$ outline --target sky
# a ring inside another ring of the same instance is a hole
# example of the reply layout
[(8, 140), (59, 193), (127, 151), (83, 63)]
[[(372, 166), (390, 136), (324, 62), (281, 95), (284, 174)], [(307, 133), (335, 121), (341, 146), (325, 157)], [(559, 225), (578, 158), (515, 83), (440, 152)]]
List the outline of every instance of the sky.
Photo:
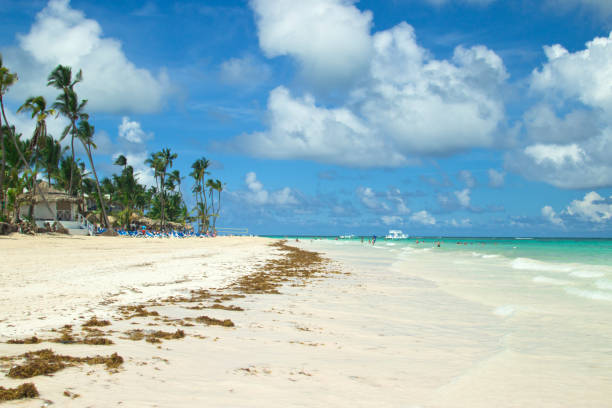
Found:
[[(0, 49), (4, 64), (20, 76), (5, 97), (9, 121), (27, 138), (35, 127), (30, 117), (15, 112), (27, 97), (41, 95), (53, 102), (58, 91), (46, 86), (46, 77), (58, 63), (82, 70), (84, 79), (75, 90), (85, 100), (95, 130), (95, 164), (102, 177), (121, 171), (111, 163), (122, 153), (144, 183), (153, 184), (152, 172), (143, 162), (151, 153), (167, 147), (179, 155), (173, 166), (185, 177), (181, 186), (192, 206), (190, 165), (201, 156), (211, 160), (211, 177), (225, 182), (218, 227), (247, 228), (254, 234), (382, 234), (393, 228), (415, 236), (541, 236), (612, 237), (612, 3), (608, 0), (301, 0), (225, 0), (211, 1), (135, 0), (103, 2), (80, 0), (0, 0)], [(66, 119), (56, 118), (47, 123), (51, 135), (60, 136)]]

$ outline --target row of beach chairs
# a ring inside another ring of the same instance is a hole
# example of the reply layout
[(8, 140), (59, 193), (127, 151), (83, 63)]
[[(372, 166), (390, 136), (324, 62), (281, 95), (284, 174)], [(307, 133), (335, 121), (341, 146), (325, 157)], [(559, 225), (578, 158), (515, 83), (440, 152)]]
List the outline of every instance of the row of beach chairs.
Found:
[(214, 235), (200, 233), (196, 233), (192, 231), (188, 232), (182, 232), (174, 230), (167, 232), (154, 232), (146, 230), (144, 231), (140, 230), (134, 231), (130, 231), (119, 229), (115, 231), (121, 236), (135, 238), (187, 238), (196, 237), (198, 238), (211, 237)]

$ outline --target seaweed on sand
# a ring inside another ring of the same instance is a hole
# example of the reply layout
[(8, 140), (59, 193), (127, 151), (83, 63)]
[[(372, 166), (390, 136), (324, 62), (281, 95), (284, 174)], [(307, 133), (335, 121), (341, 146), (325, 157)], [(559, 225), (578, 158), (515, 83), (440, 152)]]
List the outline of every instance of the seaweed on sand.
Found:
[(146, 341), (150, 343), (160, 343), (162, 338), (166, 340), (173, 339), (180, 339), (185, 337), (184, 331), (179, 329), (174, 333), (167, 332), (163, 331), (156, 331), (151, 333), (146, 337)]
[(0, 386), (0, 401), (7, 401), (28, 398), (34, 398), (40, 396), (38, 391), (33, 383), (25, 383), (15, 388), (5, 388)]
[(35, 336), (32, 337), (24, 339), (15, 339), (9, 340), (8, 339), (7, 344), (37, 344), (43, 341)]
[(134, 306), (130, 305), (128, 306), (120, 306), (118, 311), (124, 315), (125, 319), (130, 319), (134, 317), (142, 317), (155, 316), (159, 316), (159, 313), (156, 311), (150, 311), (146, 310), (144, 305), (138, 305)]
[(86, 327), (97, 327), (108, 326), (111, 324), (110, 321), (106, 320), (98, 320), (96, 316), (93, 316), (81, 326)]
[(334, 273), (327, 267), (330, 261), (324, 258), (318, 253), (304, 250), (286, 245), (286, 241), (280, 241), (270, 245), (284, 252), (284, 257), (268, 261), (264, 266), (259, 268), (257, 272), (241, 277), (233, 284), (227, 287), (241, 293), (252, 294), (279, 294), (278, 288), (284, 283), (292, 280), (297, 281), (303, 284), (312, 279), (318, 278), (330, 273)]
[(195, 317), (195, 321), (199, 323), (203, 323), (207, 325), (217, 325), (225, 327), (234, 327), (234, 323), (229, 319), (222, 320), (205, 316), (200, 316), (196, 318)]
[(105, 364), (108, 370), (119, 367), (123, 362), (123, 358), (116, 353), (109, 356), (79, 357), (57, 355), (50, 348), (26, 353), (19, 356), (25, 360), (23, 364), (13, 366), (6, 375), (11, 378), (29, 378), (40, 375), (48, 375), (56, 372), (68, 367), (76, 366), (84, 363), (90, 365)]

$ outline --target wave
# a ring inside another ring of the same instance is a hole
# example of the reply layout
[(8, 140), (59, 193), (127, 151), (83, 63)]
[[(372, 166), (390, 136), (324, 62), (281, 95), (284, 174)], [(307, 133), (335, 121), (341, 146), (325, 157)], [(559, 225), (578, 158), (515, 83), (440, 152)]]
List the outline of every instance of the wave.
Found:
[(485, 254), (478, 252), (473, 251), (471, 254), (475, 257), (479, 257), (485, 259), (497, 258), (501, 255), (493, 254)]
[(587, 271), (576, 271), (570, 273), (571, 276), (579, 278), (586, 278), (584, 279), (591, 278), (596, 278), (603, 277), (605, 274), (601, 272)]
[(612, 290), (612, 281), (603, 279), (595, 282), (595, 286), (599, 289), (608, 290)]
[(534, 260), (529, 258), (516, 258), (511, 262), (511, 266), (513, 269), (522, 270), (545, 271), (546, 272), (571, 272), (572, 268), (566, 265), (546, 262)]
[(603, 292), (599, 291), (595, 291), (585, 290), (573, 288), (566, 288), (565, 291), (569, 294), (585, 298), (596, 300), (612, 301), (612, 293)]
[(533, 282), (538, 283), (556, 285), (567, 285), (572, 283), (572, 282), (565, 280), (558, 279), (546, 277), (544, 276), (537, 276), (532, 279)]

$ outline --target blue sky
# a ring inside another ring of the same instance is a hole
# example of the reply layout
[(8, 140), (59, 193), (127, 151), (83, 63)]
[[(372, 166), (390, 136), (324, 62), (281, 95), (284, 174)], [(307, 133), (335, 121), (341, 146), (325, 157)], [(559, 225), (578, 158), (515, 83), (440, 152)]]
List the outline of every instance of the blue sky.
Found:
[[(27, 136), (34, 126), (27, 117), (13, 113), (28, 96), (41, 94), (53, 101), (56, 92), (44, 86), (47, 74), (59, 63), (83, 69), (85, 80), (76, 89), (87, 103), (96, 129), (96, 167), (106, 176), (117, 170), (111, 163), (116, 155), (124, 154), (147, 183), (152, 175), (142, 162), (150, 153), (168, 146), (180, 156), (175, 166), (185, 176), (184, 189), (192, 187), (188, 175), (191, 163), (202, 155), (213, 161), (213, 177), (228, 183), (222, 201), (222, 227), (246, 227), (259, 234), (370, 234), (398, 228), (413, 235), (612, 236), (612, 3), (607, 0), (400, 0), (378, 1), (323, 0), (181, 1), (143, 0), (100, 2), (74, 0), (28, 1), (0, 0), (0, 47), (5, 65), (18, 73), (21, 81), (6, 94), (9, 119)], [(50, 133), (59, 136), (64, 123), (59, 119), (49, 124)]]

